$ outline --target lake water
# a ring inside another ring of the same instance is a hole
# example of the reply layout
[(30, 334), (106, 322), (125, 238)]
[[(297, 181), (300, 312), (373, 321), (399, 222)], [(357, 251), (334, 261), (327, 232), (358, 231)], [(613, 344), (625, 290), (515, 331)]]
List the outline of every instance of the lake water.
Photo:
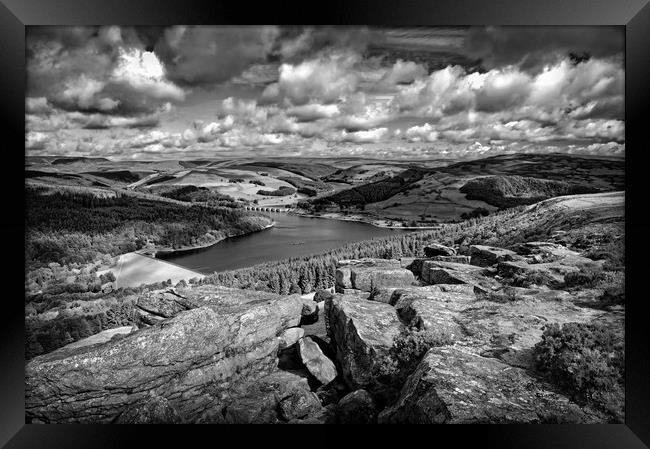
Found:
[(223, 271), (246, 267), (265, 262), (309, 255), (319, 253), (342, 246), (348, 243), (377, 237), (393, 235), (409, 231), (397, 229), (381, 228), (362, 223), (319, 218), (310, 218), (280, 213), (267, 213), (275, 222), (275, 226), (262, 231), (244, 236), (229, 238), (210, 247), (199, 251), (175, 256), (166, 256), (164, 259), (189, 269), (207, 274), (217, 271)]

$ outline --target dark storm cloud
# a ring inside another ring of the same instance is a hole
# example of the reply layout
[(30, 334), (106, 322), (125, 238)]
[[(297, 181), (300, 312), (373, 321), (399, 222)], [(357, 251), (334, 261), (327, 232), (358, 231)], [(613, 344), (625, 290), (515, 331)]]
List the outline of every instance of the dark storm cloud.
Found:
[(517, 64), (523, 69), (531, 71), (538, 71), (546, 64), (554, 62), (560, 57), (566, 57), (571, 54), (579, 60), (590, 57), (608, 57), (622, 54), (624, 47), (624, 28), (618, 27), (534, 27), (490, 27), (470, 28), (465, 39), (464, 50), (470, 57), (480, 58), (486, 69), (496, 68), (506, 65)]
[(205, 85), (226, 81), (239, 74), (253, 63), (264, 62), (271, 51), (279, 32), (276, 27), (265, 27), (251, 26), (231, 27), (197, 26), (193, 27), (179, 26), (166, 29), (155, 45), (154, 50), (157, 56), (164, 62), (169, 79), (182, 85)]

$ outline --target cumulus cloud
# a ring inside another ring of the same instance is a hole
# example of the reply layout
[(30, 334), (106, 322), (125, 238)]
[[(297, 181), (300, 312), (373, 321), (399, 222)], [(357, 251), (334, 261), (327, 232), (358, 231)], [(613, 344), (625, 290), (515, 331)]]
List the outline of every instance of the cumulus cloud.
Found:
[(407, 84), (412, 82), (419, 78), (426, 76), (427, 72), (426, 68), (422, 65), (411, 61), (405, 61), (398, 59), (391, 68), (387, 70), (380, 80), (381, 84), (392, 86), (398, 84)]
[(89, 129), (102, 129), (118, 127), (133, 128), (148, 128), (155, 127), (159, 122), (159, 118), (155, 115), (139, 116), (135, 117), (121, 116), (109, 116), (98, 114), (90, 114), (86, 115), (74, 115), (71, 117), (71, 121), (80, 123), (82, 128)]
[(344, 95), (354, 92), (359, 80), (357, 75), (352, 68), (359, 59), (358, 54), (348, 52), (344, 53), (334, 53), (321, 58), (309, 60), (295, 65), (291, 64), (284, 64), (280, 65), (278, 83), (270, 85), (264, 93), (267, 98), (275, 96), (289, 100), (292, 104), (301, 105), (311, 100), (326, 103), (334, 102)]
[(51, 112), (52, 108), (48, 101), (46, 97), (27, 97), (25, 106), (26, 108), (26, 113), (31, 114), (46, 114)]
[(48, 139), (48, 134), (41, 132), (27, 132), (26, 135), (26, 139), (25, 143), (26, 149), (33, 150), (37, 150), (45, 148), (45, 145)]
[(28, 96), (35, 98), (44, 98), (50, 107), (73, 112), (101, 113), (122, 116), (148, 115), (157, 111), (168, 102), (178, 103), (184, 100), (185, 92), (167, 79), (164, 66), (154, 53), (146, 52), (133, 29), (121, 29), (117, 27), (90, 27), (82, 28), (38, 27), (29, 29), (27, 35), (27, 78)]
[(611, 118), (622, 111), (624, 84), (624, 70), (620, 64), (610, 61), (592, 59), (575, 65), (564, 59), (533, 76), (513, 66), (509, 66), (483, 73), (466, 73), (463, 68), (456, 66), (433, 72), (425, 79), (418, 80), (411, 85), (403, 87), (395, 98), (394, 103), (403, 111), (408, 111), (427, 118), (437, 119), (467, 110), (492, 113), (507, 111), (514, 117), (540, 120), (557, 121), (568, 114), (573, 114), (575, 118), (582, 117), (598, 118), (601, 113), (602, 117)]
[(382, 127), (384, 128), (374, 128), (369, 130), (363, 131), (348, 132), (344, 130), (341, 133), (341, 140), (346, 141), (358, 143), (369, 143), (378, 142), (382, 140), (387, 136), (388, 132), (388, 128)]
[(432, 142), (438, 140), (438, 133), (428, 122), (423, 125), (419, 126), (414, 126), (407, 129), (405, 133), (405, 137), (409, 140), (413, 142), (421, 141)]
[(166, 79), (165, 69), (160, 61), (154, 53), (150, 52), (135, 49), (128, 51), (120, 50), (120, 55), (116, 65), (111, 74), (110, 82), (131, 89), (136, 93), (148, 96), (158, 100), (175, 101), (182, 101), (185, 97), (185, 92), (171, 82)]
[(366, 130), (367, 129), (377, 127), (387, 122), (396, 116), (395, 107), (391, 104), (392, 100), (392, 96), (369, 96), (362, 92), (358, 92), (353, 95), (347, 96), (341, 103), (342, 114), (336, 122), (337, 127), (350, 131)]
[(250, 149), (305, 151), (364, 151), (373, 147), (377, 154), (411, 152), (415, 156), (485, 154), (513, 151), (529, 152), (558, 150), (563, 144), (566, 151), (621, 154), (624, 150), (624, 69), (620, 28), (465, 28), (380, 30), (355, 27), (120, 27), (39, 27), (27, 31), (28, 87), (26, 101), (26, 147), (35, 152), (111, 154), (203, 154)]
[(338, 105), (334, 104), (325, 104), (312, 103), (293, 107), (292, 107), (287, 110), (287, 115), (296, 117), (300, 121), (312, 121), (324, 118), (331, 118), (341, 114)]

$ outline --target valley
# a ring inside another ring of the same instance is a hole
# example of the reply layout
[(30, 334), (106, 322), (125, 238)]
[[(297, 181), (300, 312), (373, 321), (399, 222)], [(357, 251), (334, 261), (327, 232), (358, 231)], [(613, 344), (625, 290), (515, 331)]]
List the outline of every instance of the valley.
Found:
[(619, 423), (624, 421), (624, 242), (624, 193), (613, 192), (558, 197), (429, 231), (416, 232), (353, 243), (320, 255), (269, 263), (186, 282), (65, 303), (27, 318), (31, 352), (38, 341), (53, 344), (26, 363), (26, 418), (29, 423), (574, 423)]
[[(528, 204), (557, 195), (621, 190), (624, 185), (624, 162), (622, 158), (585, 156), (561, 154), (515, 154), (455, 162), (436, 160), (407, 162), (349, 158), (285, 158), (221, 160), (159, 161), (111, 161), (101, 158), (38, 158), (26, 161), (26, 179), (28, 184), (66, 186), (93, 189), (107, 189), (159, 196), (172, 197), (183, 189), (193, 189), (195, 193), (185, 198), (190, 201), (204, 202), (211, 197), (232, 199), (237, 205), (255, 208), (276, 208), (297, 214), (362, 221), (384, 227), (428, 227), (491, 213), (501, 208), (519, 204)], [(474, 190), (490, 185), (490, 196), (472, 194), (472, 186), (478, 185)]]

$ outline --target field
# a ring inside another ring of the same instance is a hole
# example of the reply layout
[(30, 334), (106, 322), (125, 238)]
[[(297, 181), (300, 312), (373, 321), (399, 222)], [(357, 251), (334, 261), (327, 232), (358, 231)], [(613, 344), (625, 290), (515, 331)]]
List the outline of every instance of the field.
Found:
[(193, 278), (202, 279), (204, 275), (162, 260), (153, 258), (133, 252), (121, 255), (115, 265), (106, 268), (97, 272), (98, 276), (111, 270), (116, 278), (115, 283), (115, 288), (130, 287), (134, 287), (144, 284), (151, 284), (170, 279), (174, 285), (181, 280), (187, 281)]

